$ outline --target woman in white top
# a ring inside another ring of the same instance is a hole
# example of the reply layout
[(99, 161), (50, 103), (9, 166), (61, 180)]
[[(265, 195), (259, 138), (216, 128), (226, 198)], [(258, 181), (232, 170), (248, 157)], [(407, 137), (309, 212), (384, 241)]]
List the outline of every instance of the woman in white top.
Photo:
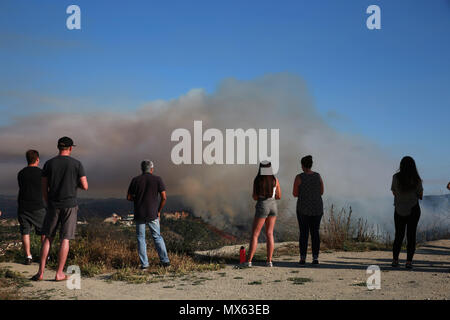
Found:
[(278, 179), (273, 174), (270, 161), (262, 161), (259, 166), (258, 175), (255, 177), (253, 187), (253, 199), (257, 201), (255, 208), (256, 210), (252, 230), (252, 235), (249, 248), (249, 253), (247, 261), (248, 266), (252, 266), (252, 260), (256, 250), (259, 234), (264, 224), (265, 227), (267, 242), (267, 266), (271, 267), (273, 266), (272, 259), (274, 244), (273, 232), (278, 210), (275, 200), (281, 199), (281, 191)]

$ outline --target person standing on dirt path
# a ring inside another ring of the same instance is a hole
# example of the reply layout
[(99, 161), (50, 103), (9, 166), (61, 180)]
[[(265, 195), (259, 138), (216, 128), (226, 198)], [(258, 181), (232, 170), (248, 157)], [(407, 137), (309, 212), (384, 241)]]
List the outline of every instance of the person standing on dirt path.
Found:
[(160, 176), (153, 175), (154, 167), (153, 162), (149, 160), (142, 160), (141, 167), (142, 174), (133, 178), (129, 186), (127, 196), (127, 200), (134, 202), (134, 219), (136, 226), (136, 231), (138, 247), (138, 252), (141, 265), (141, 269), (146, 270), (149, 266), (147, 251), (146, 237), (145, 235), (146, 225), (148, 225), (157, 251), (160, 259), (160, 265), (164, 267), (170, 267), (170, 262), (164, 240), (160, 233), (160, 218), (161, 212), (166, 202), (166, 188)]
[(416, 242), (416, 232), (421, 213), (419, 202), (423, 197), (423, 190), (422, 181), (417, 170), (415, 161), (411, 156), (406, 156), (401, 159), (399, 171), (393, 175), (391, 187), (394, 197), (394, 202), (395, 210), (394, 214), (395, 232), (395, 238), (393, 246), (393, 258), (392, 267), (399, 267), (399, 256), (406, 229), (407, 243), (407, 259), (405, 267), (411, 270), (413, 257), (415, 252)]
[(43, 279), (45, 267), (51, 244), (56, 234), (58, 228), (60, 228), (59, 236), (60, 244), (58, 259), (58, 265), (55, 280), (60, 282), (69, 278), (63, 271), (68, 256), (70, 240), (75, 239), (78, 207), (77, 202), (77, 188), (84, 190), (88, 190), (88, 183), (82, 163), (71, 156), (72, 151), (75, 146), (72, 139), (68, 137), (63, 137), (58, 140), (57, 146), (59, 154), (46, 162), (43, 168), (42, 188), (44, 199), (48, 204), (48, 211), (44, 221), (43, 230), (46, 237), (42, 246), (40, 264), (38, 273), (32, 277), (32, 280), (38, 281)]
[(31, 252), (30, 236), (33, 226), (36, 234), (41, 236), (41, 245), (43, 244), (45, 236), (43, 234), (42, 229), (46, 211), (43, 198), (42, 187), (42, 171), (39, 167), (40, 160), (38, 151), (34, 150), (28, 150), (25, 154), (28, 166), (19, 171), (17, 176), (19, 188), (18, 199), (18, 209), (17, 214), (20, 227), (20, 232), (22, 236), (22, 242), (26, 257), (25, 262), (26, 265), (31, 265), (33, 258)]
[(265, 224), (266, 239), (267, 243), (267, 258), (266, 267), (273, 267), (272, 257), (274, 249), (274, 241), (273, 232), (278, 212), (276, 201), (277, 200), (281, 199), (281, 189), (278, 179), (273, 174), (271, 163), (265, 160), (260, 162), (258, 173), (253, 182), (253, 199), (256, 200), (255, 213), (252, 229), (252, 234), (249, 249), (249, 253), (246, 265), (251, 268), (252, 264), (252, 260), (254, 256), (258, 242), (258, 238), (262, 228)]
[(320, 174), (311, 170), (313, 162), (312, 156), (308, 155), (301, 159), (301, 164), (303, 173), (298, 174), (295, 178), (293, 188), (293, 196), (298, 198), (296, 208), (297, 218), (300, 230), (299, 243), (300, 259), (299, 264), (304, 265), (306, 261), (309, 234), (311, 234), (312, 250), (313, 259), (311, 264), (319, 264), (318, 260), (320, 248), (320, 238), (319, 234), (320, 224), (323, 214), (323, 205), (322, 196), (324, 192), (324, 184)]

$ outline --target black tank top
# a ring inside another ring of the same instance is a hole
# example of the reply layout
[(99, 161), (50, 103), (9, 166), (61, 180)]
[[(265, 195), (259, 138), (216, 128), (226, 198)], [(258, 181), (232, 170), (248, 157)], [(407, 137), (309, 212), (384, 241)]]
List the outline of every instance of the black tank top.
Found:
[(298, 192), (297, 209), (297, 214), (305, 215), (310, 216), (318, 216), (323, 215), (323, 203), (321, 195), (321, 188), (320, 175), (315, 172), (310, 174), (302, 173), (300, 175), (301, 182), (299, 186)]

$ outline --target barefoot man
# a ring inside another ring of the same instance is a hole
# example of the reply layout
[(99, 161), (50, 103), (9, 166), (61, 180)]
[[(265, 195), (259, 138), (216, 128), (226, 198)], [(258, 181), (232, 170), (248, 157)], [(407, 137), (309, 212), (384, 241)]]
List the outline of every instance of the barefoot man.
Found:
[(48, 203), (48, 212), (44, 221), (43, 230), (46, 237), (42, 247), (39, 271), (32, 279), (37, 281), (42, 280), (45, 267), (51, 244), (56, 234), (58, 227), (60, 227), (60, 246), (58, 258), (58, 265), (55, 280), (62, 281), (69, 278), (63, 272), (69, 250), (69, 240), (75, 239), (78, 206), (77, 205), (77, 188), (88, 190), (88, 184), (84, 169), (80, 161), (75, 159), (70, 156), (74, 146), (72, 138), (67, 137), (63, 137), (58, 140), (57, 146), (59, 151), (59, 155), (51, 159), (46, 162), (43, 168), (43, 173), (42, 184), (44, 200)]

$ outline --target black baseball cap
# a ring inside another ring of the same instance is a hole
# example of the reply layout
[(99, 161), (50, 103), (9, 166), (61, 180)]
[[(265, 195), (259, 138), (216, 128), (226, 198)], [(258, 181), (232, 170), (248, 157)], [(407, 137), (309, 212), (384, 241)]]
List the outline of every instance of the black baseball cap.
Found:
[(67, 147), (71, 147), (75, 146), (72, 139), (66, 136), (62, 137), (58, 140), (58, 148), (60, 147), (64, 148)]

